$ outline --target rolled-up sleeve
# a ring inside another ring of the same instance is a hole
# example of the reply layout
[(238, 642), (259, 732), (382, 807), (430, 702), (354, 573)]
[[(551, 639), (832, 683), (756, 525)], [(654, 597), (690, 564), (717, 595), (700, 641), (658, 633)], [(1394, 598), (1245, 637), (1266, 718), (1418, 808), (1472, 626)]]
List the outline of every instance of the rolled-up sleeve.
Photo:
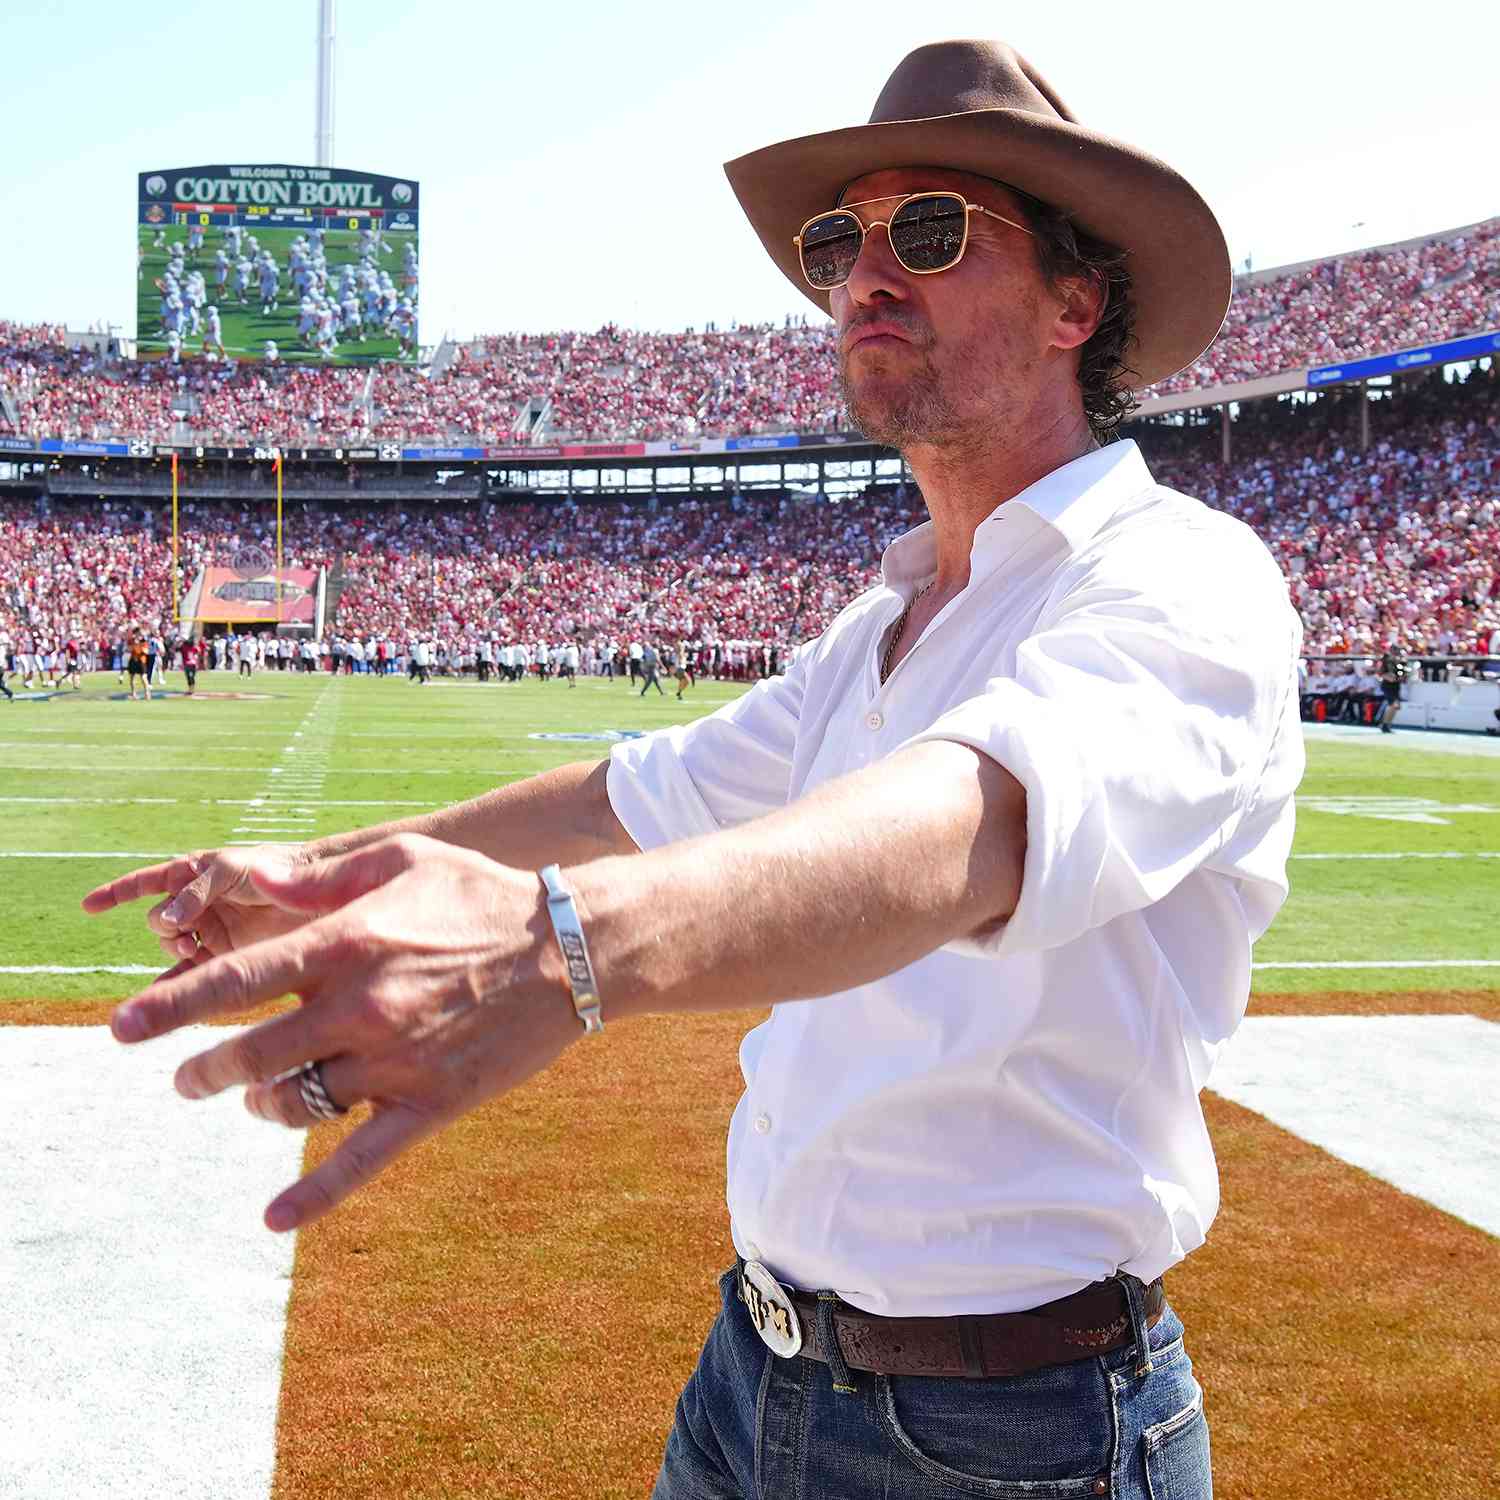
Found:
[(805, 684), (803, 657), (796, 658), (785, 675), (764, 679), (741, 697), (707, 717), (617, 745), (612, 752), (606, 785), (613, 812), (642, 851), (735, 826), (786, 805), (789, 799), (793, 759)]
[(1027, 795), (1027, 846), (1019, 904), (1006, 924), (984, 938), (962, 940), (963, 951), (997, 956), (1060, 946), (1105, 923), (1159, 900), (1227, 843), (1250, 805), (1272, 749), (1286, 695), (1294, 687), (1299, 628), (1278, 572), (1259, 547), (1205, 550), (1212, 567), (1183, 566), (1185, 550), (1177, 537), (1170, 571), (1137, 548), (1112, 550), (1078, 576), (1017, 649), (1013, 674), (990, 680), (984, 692), (948, 709), (906, 744), (938, 739), (964, 742), (998, 762), (1022, 783)]

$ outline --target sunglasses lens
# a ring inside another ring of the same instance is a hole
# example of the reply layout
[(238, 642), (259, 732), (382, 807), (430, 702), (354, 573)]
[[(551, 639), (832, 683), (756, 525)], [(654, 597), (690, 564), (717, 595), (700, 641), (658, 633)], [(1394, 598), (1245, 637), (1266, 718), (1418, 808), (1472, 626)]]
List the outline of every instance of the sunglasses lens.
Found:
[(831, 212), (814, 220), (805, 227), (801, 236), (801, 261), (806, 279), (815, 289), (826, 290), (838, 287), (846, 281), (858, 256), (863, 236), (859, 221), (853, 214), (845, 212)]
[(904, 203), (889, 224), (890, 243), (898, 259), (910, 270), (918, 272), (936, 271), (954, 265), (964, 248), (967, 210), (963, 199), (957, 195), (935, 194)]

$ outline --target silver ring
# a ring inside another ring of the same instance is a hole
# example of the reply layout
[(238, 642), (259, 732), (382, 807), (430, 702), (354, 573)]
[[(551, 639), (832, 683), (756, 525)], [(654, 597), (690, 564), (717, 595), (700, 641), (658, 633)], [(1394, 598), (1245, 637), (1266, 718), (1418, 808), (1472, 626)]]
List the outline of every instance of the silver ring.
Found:
[(303, 1105), (313, 1117), (325, 1121), (333, 1121), (347, 1114), (349, 1109), (339, 1107), (334, 1104), (326, 1088), (322, 1075), (323, 1062), (319, 1061), (308, 1061), (298, 1070), (299, 1090)]

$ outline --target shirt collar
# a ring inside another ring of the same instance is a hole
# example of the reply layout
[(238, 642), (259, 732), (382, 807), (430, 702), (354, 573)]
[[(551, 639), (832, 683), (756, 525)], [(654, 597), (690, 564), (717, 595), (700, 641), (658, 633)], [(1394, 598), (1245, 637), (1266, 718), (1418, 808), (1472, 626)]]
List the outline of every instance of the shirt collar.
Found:
[[(1103, 527), (1127, 500), (1155, 483), (1134, 440), (1121, 440), (1094, 450), (1055, 469), (995, 509), (976, 529), (971, 555), (972, 573), (988, 571), (1014, 552), (1021, 535), (1029, 535), (1038, 521), (1061, 536), (1070, 553), (1080, 551)], [(882, 557), (882, 578), (886, 585), (898, 590), (932, 574), (937, 563), (932, 521), (927, 521), (891, 541)]]

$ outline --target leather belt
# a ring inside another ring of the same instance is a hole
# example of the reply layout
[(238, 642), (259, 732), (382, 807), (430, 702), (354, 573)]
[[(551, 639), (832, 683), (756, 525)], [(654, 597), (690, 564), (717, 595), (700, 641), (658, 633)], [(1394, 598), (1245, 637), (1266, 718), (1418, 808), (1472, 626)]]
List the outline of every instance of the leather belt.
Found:
[[(833, 1298), (832, 1326), (843, 1361), (850, 1368), (879, 1374), (984, 1378), (1015, 1376), (1042, 1368), (1106, 1354), (1131, 1343), (1132, 1335), (1124, 1285), (1112, 1278), (1026, 1312), (938, 1317), (888, 1317), (870, 1313)], [(829, 1363), (819, 1316), (819, 1296), (779, 1284), (762, 1265), (737, 1258), (737, 1290), (764, 1342), (783, 1358), (799, 1354)], [(1144, 1307), (1148, 1327), (1155, 1327), (1165, 1308), (1164, 1284), (1158, 1279), (1145, 1288)]]

